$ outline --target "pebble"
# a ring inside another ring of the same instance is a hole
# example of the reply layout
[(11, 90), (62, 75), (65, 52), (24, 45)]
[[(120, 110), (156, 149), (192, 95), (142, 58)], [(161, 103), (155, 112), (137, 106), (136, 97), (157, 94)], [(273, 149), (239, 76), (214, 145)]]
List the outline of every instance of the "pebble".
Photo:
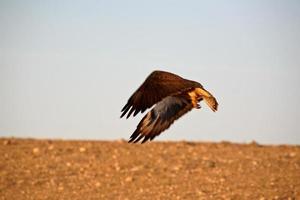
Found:
[(221, 178), (220, 181), (221, 182), (225, 182), (227, 180), (225, 178)]
[(205, 163), (205, 165), (209, 168), (214, 168), (216, 165), (214, 161), (207, 160)]
[(257, 147), (261, 145), (260, 144), (254, 140), (250, 142), (250, 145), (257, 146)]
[(40, 152), (39, 148), (35, 147), (37, 148), (33, 148), (32, 152), (35, 154), (38, 154)]
[(115, 141), (118, 143), (126, 143), (128, 142), (124, 139), (120, 139)]
[(201, 190), (198, 190), (197, 193), (199, 195), (205, 195), (205, 192)]
[(179, 166), (174, 166), (173, 169), (174, 171), (178, 171), (182, 168)]
[(120, 171), (121, 170), (121, 166), (120, 168), (119, 164), (115, 164), (115, 166), (114, 166), (116, 171)]
[(11, 141), (9, 140), (4, 140), (3, 143), (3, 145), (7, 145), (11, 144)]
[(101, 185), (101, 183), (100, 182), (96, 182), (95, 185), (96, 187), (100, 187)]
[(136, 166), (132, 168), (129, 170), (133, 172), (141, 170), (142, 167), (140, 166)]
[(295, 157), (296, 155), (296, 153), (294, 152), (290, 152), (289, 155), (291, 157)]
[(81, 153), (86, 152), (86, 148), (82, 147), (80, 147), (79, 150)]
[(51, 144), (48, 148), (48, 150), (53, 150), (54, 148), (53, 144), (52, 146)]
[(126, 177), (125, 182), (132, 182), (133, 180), (133, 178), (129, 176), (130, 177)]

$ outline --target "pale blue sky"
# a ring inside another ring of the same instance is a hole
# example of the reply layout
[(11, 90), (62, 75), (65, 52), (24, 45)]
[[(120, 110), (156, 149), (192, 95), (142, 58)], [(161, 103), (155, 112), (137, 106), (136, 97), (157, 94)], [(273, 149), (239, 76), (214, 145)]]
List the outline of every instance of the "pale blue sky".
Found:
[(300, 144), (299, 124), (300, 120), (300, 28), (300, 1), (259, 0), (253, 1), (93, 1), (28, 1), (0, 0), (0, 136), (30, 137), (38, 138), (97, 139), (113, 139), (128, 138), (143, 115), (127, 120), (119, 118), (121, 109), (129, 98), (150, 72), (156, 69), (166, 70), (200, 82), (207, 89), (213, 93), (219, 102), (219, 111), (213, 114), (204, 103), (201, 110), (194, 110), (183, 117), (160, 136), (157, 140), (180, 140), (248, 142), (254, 140), (260, 143), (273, 144), (281, 144), (285, 143)]

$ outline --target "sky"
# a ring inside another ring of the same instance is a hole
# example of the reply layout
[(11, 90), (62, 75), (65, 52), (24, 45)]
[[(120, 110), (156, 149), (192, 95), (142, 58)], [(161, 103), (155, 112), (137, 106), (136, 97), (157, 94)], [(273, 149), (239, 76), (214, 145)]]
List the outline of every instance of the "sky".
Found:
[(243, 143), (254, 141), (264, 144), (300, 144), (299, 124), (300, 120), (300, 32), (300, 1), (261, 0), (243, 1), (177, 1), (173, 0), (131, 1), (68, 1), (64, 0), (42, 1), (0, 0), (0, 137), (45, 138), (60, 139), (117, 140), (123, 138), (127, 140), (144, 114), (126, 120), (119, 118), (121, 109), (131, 95), (153, 70), (163, 70), (175, 73), (185, 78), (198, 81), (218, 99), (219, 111), (214, 113), (202, 102), (202, 110), (193, 110), (176, 122), (155, 140), (162, 141), (176, 140), (197, 141), (226, 141)]

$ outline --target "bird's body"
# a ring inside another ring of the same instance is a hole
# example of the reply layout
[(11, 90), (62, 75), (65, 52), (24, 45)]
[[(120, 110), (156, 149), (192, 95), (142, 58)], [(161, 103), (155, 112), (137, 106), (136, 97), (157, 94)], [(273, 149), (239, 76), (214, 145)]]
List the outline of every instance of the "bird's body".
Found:
[(130, 138), (129, 142), (138, 142), (143, 138), (142, 144), (148, 140), (151, 140), (165, 130), (177, 119), (189, 111), (193, 108), (199, 109), (201, 107), (198, 103), (204, 99), (207, 104), (213, 111), (217, 111), (218, 104), (215, 98), (207, 91), (203, 87), (200, 83), (185, 79), (169, 72), (159, 71), (153, 71), (144, 82), (134, 93), (129, 99), (127, 103), (122, 109), (121, 119), (128, 111), (127, 118), (133, 113), (133, 117), (140, 112), (142, 113), (147, 109), (155, 105), (143, 118)]

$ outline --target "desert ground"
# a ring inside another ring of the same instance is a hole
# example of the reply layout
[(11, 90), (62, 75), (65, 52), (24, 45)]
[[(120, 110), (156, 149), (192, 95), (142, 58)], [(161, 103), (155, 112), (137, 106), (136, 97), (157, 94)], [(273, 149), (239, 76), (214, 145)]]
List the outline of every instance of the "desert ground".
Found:
[(143, 199), (257, 199), (261, 200), (274, 199), (300, 199), (300, 146), (282, 145), (261, 145), (254, 142), (247, 144), (238, 144), (226, 142), (217, 143), (193, 142), (152, 142), (144, 144), (128, 144), (125, 140), (113, 141), (82, 141), (0, 138), (0, 198), (9, 200), (16, 199), (86, 199), (118, 199), (122, 200)]

